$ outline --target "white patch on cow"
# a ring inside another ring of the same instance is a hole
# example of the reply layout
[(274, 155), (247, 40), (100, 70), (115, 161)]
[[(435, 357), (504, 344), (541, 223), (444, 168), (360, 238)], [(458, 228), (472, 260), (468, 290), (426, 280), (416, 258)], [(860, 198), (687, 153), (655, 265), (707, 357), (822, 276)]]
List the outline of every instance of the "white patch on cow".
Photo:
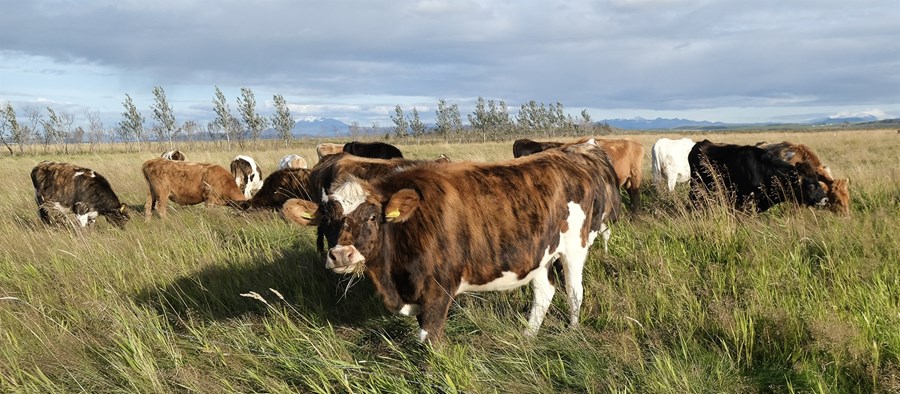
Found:
[(51, 206), (52, 209), (58, 212), (63, 214), (67, 214), (72, 212), (70, 208), (62, 206), (59, 202), (53, 202)]
[[(258, 164), (253, 158), (245, 155), (238, 155), (232, 161), (242, 160), (248, 163), (252, 171), (247, 176), (248, 181), (246, 185), (243, 185), (243, 193), (247, 199), (251, 198), (254, 193), (262, 188), (263, 181)], [(240, 177), (236, 174), (236, 184), (240, 187), (243, 182)]]
[(427, 339), (428, 333), (428, 332), (420, 328), (418, 337), (421, 342), (423, 342)]
[(400, 314), (408, 316), (414, 316), (418, 315), (421, 311), (421, 309), (419, 305), (415, 304), (404, 304), (403, 307), (397, 312)]
[(78, 171), (74, 173), (73, 178), (77, 177), (84, 174), (84, 171)]
[(81, 227), (85, 227), (94, 222), (98, 216), (98, 212), (93, 211), (80, 215), (76, 215), (76, 219)]
[(509, 271), (504, 271), (501, 276), (487, 283), (480, 285), (471, 284), (465, 280), (462, 280), (459, 287), (456, 292), (457, 295), (466, 292), (500, 291), (513, 289), (519, 287), (532, 281), (532, 280), (539, 269), (535, 269), (527, 274), (524, 278), (519, 278), (516, 273)]
[(337, 187), (333, 192), (330, 198), (333, 200), (338, 202), (342, 207), (344, 215), (349, 215), (366, 200), (367, 195), (361, 184), (356, 181), (348, 181)]

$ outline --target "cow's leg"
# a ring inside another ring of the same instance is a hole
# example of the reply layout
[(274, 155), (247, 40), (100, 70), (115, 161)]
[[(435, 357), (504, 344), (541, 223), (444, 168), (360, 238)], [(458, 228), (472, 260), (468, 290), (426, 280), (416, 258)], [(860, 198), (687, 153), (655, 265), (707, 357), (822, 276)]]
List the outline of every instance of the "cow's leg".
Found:
[(156, 192), (156, 202), (157, 212), (162, 220), (167, 217), (167, 206), (169, 198), (168, 194), (163, 194)]
[[(564, 260), (564, 270), (568, 307), (569, 305), (570, 328), (577, 328), (579, 324), (580, 309), (583, 299), (584, 290), (583, 287), (583, 271), (584, 265), (588, 252), (588, 248), (570, 248)], [(606, 237), (609, 232), (607, 228), (603, 236)]]
[(440, 342), (443, 338), (445, 326), (449, 309), (453, 299), (447, 290), (441, 289), (437, 289), (428, 293), (435, 296), (435, 297), (421, 304), (420, 312), (417, 318), (420, 328), (418, 335), (419, 340), (433, 343)]
[(677, 174), (673, 174), (667, 178), (667, 185), (669, 192), (674, 191), (674, 190), (677, 180), (678, 175)]
[(631, 209), (632, 213), (638, 213), (640, 206), (640, 187), (634, 184), (633, 180), (629, 181), (628, 191), (630, 198)]
[[(555, 292), (555, 288), (549, 278), (550, 271), (545, 266), (537, 269), (532, 282), (534, 299), (532, 309), (529, 316), (528, 327), (523, 334), (528, 337), (534, 337), (537, 333), (548, 310)], [(564, 260), (562, 265), (565, 266)]]

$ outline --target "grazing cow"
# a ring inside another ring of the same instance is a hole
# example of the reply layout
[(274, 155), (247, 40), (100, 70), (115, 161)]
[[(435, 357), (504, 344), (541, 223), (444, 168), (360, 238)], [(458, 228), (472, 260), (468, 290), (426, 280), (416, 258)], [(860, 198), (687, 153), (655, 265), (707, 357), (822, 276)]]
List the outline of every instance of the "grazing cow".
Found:
[(266, 177), (260, 190), (250, 199), (236, 204), (237, 207), (244, 210), (251, 209), (281, 209), (284, 203), (290, 199), (296, 198), (313, 201), (312, 190), (309, 184), (310, 170), (302, 168), (285, 168), (275, 171)]
[(183, 153), (178, 150), (171, 150), (173, 151), (169, 151), (162, 153), (161, 157), (171, 160), (180, 161), (185, 161), (185, 157)]
[[(403, 169), (428, 163), (428, 161), (409, 160), (396, 158), (387, 160), (383, 159), (375, 159), (362, 157), (343, 152), (339, 154), (328, 156), (314, 166), (309, 176), (309, 188), (313, 194), (310, 200), (316, 202), (323, 201), (330, 192), (334, 182), (342, 176), (352, 176), (362, 180), (371, 180)], [(321, 255), (325, 253), (324, 243), (327, 238), (329, 246), (337, 245), (338, 232), (344, 222), (340, 215), (322, 216), (317, 223), (318, 227), (317, 236), (317, 249)], [(439, 163), (448, 163), (440, 155), (434, 162)]]
[(94, 223), (98, 215), (103, 216), (112, 224), (122, 228), (129, 219), (129, 215), (125, 204), (121, 203), (108, 182), (103, 176), (90, 169), (76, 166), (72, 164), (47, 161), (43, 161), (32, 169), (31, 178), (35, 191), (35, 195), (39, 216), (44, 223), (48, 224), (52, 223), (51, 213), (59, 214), (74, 213), (78, 223), (82, 228)]
[(785, 161), (795, 166), (801, 163), (807, 163), (815, 169), (819, 181), (824, 184), (824, 189), (828, 198), (827, 206), (829, 210), (849, 216), (850, 197), (849, 190), (849, 179), (841, 179), (835, 180), (828, 166), (822, 164), (817, 155), (805, 145), (793, 143), (785, 141), (786, 142), (768, 144), (766, 143), (758, 143), (757, 145)]
[[(605, 151), (614, 167), (619, 187), (625, 189), (629, 194), (632, 213), (640, 209), (640, 187), (643, 168), (644, 149), (642, 145), (632, 139), (595, 139), (596, 143)], [(520, 157), (527, 154), (531, 154), (558, 147), (571, 145), (571, 143), (549, 142), (538, 142), (527, 140), (517, 140), (514, 144), (514, 157)], [(581, 139), (574, 144), (584, 143), (587, 139)], [(519, 142), (518, 151), (516, 146)]]
[(550, 149), (562, 146), (565, 143), (557, 142), (540, 142), (527, 139), (518, 139), (514, 141), (513, 148), (513, 152), (514, 158), (517, 158), (530, 155)]
[(795, 167), (763, 149), (758, 147), (727, 144), (718, 144), (705, 140), (695, 144), (688, 156), (691, 172), (691, 185), (690, 198), (695, 204), (699, 203), (704, 189), (716, 193), (724, 193), (733, 202), (736, 209), (745, 210), (752, 208), (761, 213), (774, 205), (786, 201), (793, 201), (803, 205), (817, 205), (824, 204), (827, 198), (814, 170), (809, 164), (801, 163)]
[(369, 143), (354, 141), (344, 145), (343, 151), (357, 156), (371, 158), (383, 159), (404, 158), (400, 150), (394, 146), (386, 143), (378, 142), (373, 142)]
[(293, 168), (299, 168), (304, 169), (308, 168), (307, 162), (302, 156), (295, 154), (285, 155), (280, 161), (279, 164), (278, 169)]
[(441, 154), (433, 160), (434, 162), (439, 163), (450, 163), (453, 161), (445, 154)]
[(337, 154), (343, 152), (344, 144), (325, 143), (321, 143), (317, 145), (316, 150), (318, 158), (321, 161), (323, 157), (330, 155)]
[(442, 338), (449, 308), (456, 296), (464, 292), (506, 290), (533, 283), (534, 302), (525, 335), (536, 335), (556, 290), (550, 279), (556, 263), (563, 268), (571, 327), (577, 327), (583, 294), (582, 271), (589, 249), (598, 234), (608, 235), (607, 224), (617, 218), (620, 199), (612, 166), (603, 150), (590, 141), (526, 158), (500, 163), (480, 163), (422, 164), (391, 173), (369, 182), (350, 176), (341, 176), (317, 213), (340, 215), (345, 219), (337, 245), (331, 248), (326, 259), (326, 268), (338, 273), (366, 271), (390, 311), (418, 317), (420, 340), (438, 341)]
[(207, 206), (231, 204), (246, 200), (246, 198), (236, 185), (230, 173), (223, 167), (215, 164), (173, 161), (161, 158), (157, 158), (146, 161), (142, 166), (142, 171), (148, 186), (148, 195), (145, 207), (145, 218), (151, 218), (153, 209), (158, 211), (159, 216), (164, 219), (167, 215), (167, 205), (169, 200), (181, 205), (192, 205), (205, 202)]
[(259, 166), (252, 157), (243, 155), (239, 155), (234, 158), (230, 165), (231, 172), (234, 178), (235, 183), (247, 199), (252, 198), (250, 197), (263, 186), (262, 172)]
[(673, 191), (677, 182), (688, 182), (690, 179), (690, 166), (688, 162), (688, 155), (695, 144), (693, 140), (686, 138), (676, 140), (665, 138), (661, 138), (655, 142), (651, 150), (652, 170), (655, 185), (659, 191), (663, 191), (663, 186), (666, 185), (669, 191)]

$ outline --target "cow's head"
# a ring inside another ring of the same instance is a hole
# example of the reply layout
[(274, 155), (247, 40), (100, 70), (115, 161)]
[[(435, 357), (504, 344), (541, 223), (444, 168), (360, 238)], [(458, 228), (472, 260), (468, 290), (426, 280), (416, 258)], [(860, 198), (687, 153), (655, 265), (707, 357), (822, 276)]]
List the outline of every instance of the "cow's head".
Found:
[(110, 212), (108, 212), (104, 215), (107, 219), (108, 222), (120, 228), (124, 228), (125, 225), (130, 219), (129, 209), (126, 204), (121, 203), (118, 208)]
[(317, 210), (318, 212), (318, 205), (310, 201), (297, 198), (286, 200), (282, 207), (281, 213), (285, 220), (297, 224), (301, 226), (314, 225), (318, 223)]
[(850, 208), (849, 179), (837, 179), (832, 183), (827, 191), (828, 199), (829, 201), (828, 206), (831, 211), (846, 215), (850, 215)]
[(806, 163), (799, 163), (796, 168), (799, 178), (799, 190), (795, 190), (795, 195), (799, 203), (810, 206), (820, 206), (825, 205), (828, 201), (827, 195), (825, 191), (825, 185), (820, 181), (813, 167)]
[(370, 184), (349, 176), (346, 181), (337, 183), (320, 208), (324, 220), (328, 221), (326, 236), (333, 247), (328, 251), (326, 258), (326, 268), (338, 273), (359, 272), (367, 259), (380, 252), (381, 245), (382, 227), (404, 222), (412, 215), (419, 205), (420, 197), (413, 189), (402, 189), (388, 196), (381, 196), (374, 192)]

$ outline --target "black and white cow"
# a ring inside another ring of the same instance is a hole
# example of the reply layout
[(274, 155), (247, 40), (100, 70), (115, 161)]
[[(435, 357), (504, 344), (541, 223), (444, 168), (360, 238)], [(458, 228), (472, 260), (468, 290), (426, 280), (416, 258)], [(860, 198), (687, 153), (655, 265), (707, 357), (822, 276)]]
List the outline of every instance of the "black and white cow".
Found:
[(243, 155), (237, 155), (230, 164), (230, 169), (237, 185), (247, 199), (251, 198), (255, 192), (262, 188), (263, 184), (262, 172), (259, 166), (255, 160), (249, 156)]
[(105, 178), (91, 169), (81, 167), (66, 163), (43, 161), (33, 168), (31, 175), (32, 182), (35, 189), (35, 197), (39, 210), (39, 215), (42, 221), (48, 224), (53, 222), (53, 214), (61, 214), (74, 213), (78, 223), (82, 228), (94, 223), (98, 215), (106, 217), (108, 222), (122, 228), (129, 219), (126, 205), (120, 201)]

